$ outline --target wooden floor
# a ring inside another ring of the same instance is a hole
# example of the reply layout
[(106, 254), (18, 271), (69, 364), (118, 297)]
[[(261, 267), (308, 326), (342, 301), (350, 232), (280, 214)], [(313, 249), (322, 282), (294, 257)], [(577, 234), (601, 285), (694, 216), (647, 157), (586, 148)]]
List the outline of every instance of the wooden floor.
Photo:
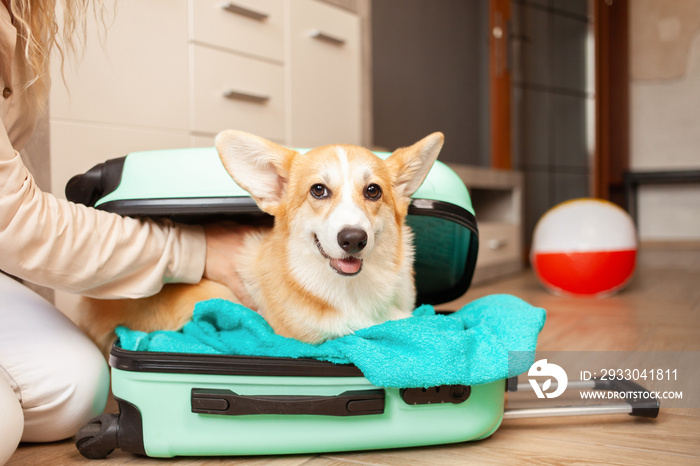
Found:
[[(181, 465), (248, 464), (300, 465), (306, 466), (359, 464), (384, 465), (531, 464), (614, 464), (644, 465), (669, 464), (700, 464), (700, 409), (663, 409), (657, 420), (637, 419), (626, 415), (506, 420), (492, 437), (478, 442), (408, 449), (300, 456), (227, 458), (178, 458), (166, 461)], [(629, 288), (612, 297), (598, 300), (555, 297), (543, 291), (529, 270), (516, 276), (471, 288), (463, 299), (448, 306), (454, 309), (461, 304), (491, 293), (511, 293), (548, 310), (548, 320), (537, 344), (540, 351), (700, 351), (700, 246), (686, 245), (681, 247), (646, 247), (641, 250), (636, 274)], [(7, 465), (56, 465), (99, 464), (81, 457), (70, 440), (61, 443), (38, 445), (21, 445)], [(116, 451), (102, 464), (165, 464), (165, 460), (143, 458)]]

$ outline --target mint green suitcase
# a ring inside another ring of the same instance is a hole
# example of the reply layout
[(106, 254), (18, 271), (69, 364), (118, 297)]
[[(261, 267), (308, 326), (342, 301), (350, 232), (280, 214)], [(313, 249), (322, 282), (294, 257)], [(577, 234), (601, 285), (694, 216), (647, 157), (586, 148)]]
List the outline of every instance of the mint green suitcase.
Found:
[[(103, 457), (115, 448), (151, 456), (202, 455), (237, 455), (299, 453), (416, 446), (470, 440), (486, 437), (498, 428), (503, 414), (505, 381), (480, 386), (401, 390), (372, 386), (357, 368), (310, 360), (130, 352), (115, 346), (111, 352), (112, 390), (120, 405), (120, 415), (105, 415), (84, 428), (77, 443), (85, 456)], [(73, 179), (66, 186), (67, 199), (125, 215), (159, 217), (197, 223), (234, 218), (240, 221), (261, 221), (265, 217), (250, 196), (231, 179), (213, 148), (134, 152), (125, 157), (108, 161)], [(436, 304), (449, 301), (462, 295), (470, 285), (478, 248), (478, 232), (469, 193), (459, 177), (445, 165), (437, 161), (420, 189), (414, 194), (407, 221), (415, 235), (418, 303)], [(376, 153), (384, 159), (390, 153)]]
[(446, 386), (427, 389), (400, 389), (376, 387), (364, 378), (358, 368), (311, 360), (135, 352), (123, 350), (115, 346), (111, 351), (112, 389), (120, 408), (120, 414), (104, 414), (83, 428), (77, 438), (77, 446), (83, 455), (90, 458), (104, 458), (115, 448), (152, 457), (294, 454), (407, 447), (466, 441), (489, 437), (499, 426), (503, 417), (505, 384), (503, 380), (476, 386)]
[[(103, 458), (115, 449), (156, 457), (297, 454), (422, 446), (484, 439), (496, 431), (504, 417), (506, 380), (473, 386), (448, 386), (402, 389), (373, 386), (355, 366), (301, 359), (138, 352), (125, 350), (116, 345), (111, 349), (112, 390), (121, 410), (116, 414), (104, 414), (83, 427), (75, 439), (78, 449), (87, 458)], [(239, 221), (264, 221), (265, 216), (246, 192), (237, 186), (227, 174), (213, 148), (136, 152), (122, 158), (108, 161), (71, 180), (66, 189), (67, 199), (125, 215), (159, 217), (197, 223), (234, 218)], [(457, 175), (443, 163), (436, 162), (422, 186), (414, 195), (407, 220), (415, 234), (417, 304), (438, 304), (453, 300), (468, 290), (476, 262), (479, 235), (468, 191)], [(513, 416), (538, 415), (526, 411), (511, 411)]]

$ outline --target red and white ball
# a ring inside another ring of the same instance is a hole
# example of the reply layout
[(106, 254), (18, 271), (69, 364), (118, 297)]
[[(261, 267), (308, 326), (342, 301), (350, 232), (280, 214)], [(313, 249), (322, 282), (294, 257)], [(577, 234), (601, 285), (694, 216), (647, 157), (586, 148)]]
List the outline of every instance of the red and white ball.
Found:
[(577, 199), (559, 204), (544, 214), (537, 223), (534, 231), (531, 252), (531, 263), (537, 277), (544, 287), (556, 294), (600, 297), (610, 295), (622, 289), (632, 277), (636, 263), (637, 247), (637, 237), (634, 222), (625, 211), (613, 203), (596, 199)]

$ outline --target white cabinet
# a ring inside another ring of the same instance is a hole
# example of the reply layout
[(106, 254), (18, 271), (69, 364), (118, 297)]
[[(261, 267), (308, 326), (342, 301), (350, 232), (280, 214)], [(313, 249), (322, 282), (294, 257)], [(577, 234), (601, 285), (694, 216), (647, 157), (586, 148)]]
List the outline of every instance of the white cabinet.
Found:
[[(116, 7), (116, 18), (105, 17), (105, 26), (96, 27), (94, 18), (90, 17), (87, 41), (84, 53), (75, 64), (68, 62), (64, 65), (65, 86), (61, 72), (61, 60), (55, 55), (52, 59), (52, 88), (50, 96), (50, 119), (55, 120), (98, 123), (123, 126), (186, 131), (188, 127), (188, 105), (186, 92), (188, 84), (189, 62), (187, 46), (187, 0), (121, 0)], [(51, 155), (56, 163), (61, 163), (62, 154)], [(73, 149), (79, 149), (78, 143)]]
[(312, 0), (291, 0), (289, 35), (289, 82), (292, 91), (290, 95), (290, 125), (288, 139), (293, 146), (304, 147), (335, 143), (361, 144), (361, 80), (360, 19), (352, 13)]
[(189, 129), (201, 139), (209, 136), (208, 145), (212, 142), (213, 135), (225, 129), (233, 128), (250, 132), (278, 142), (285, 142), (287, 124), (286, 117), (287, 97), (286, 93), (284, 40), (286, 29), (285, 1), (281, 0), (234, 0), (230, 1), (212, 0), (190, 0), (190, 62), (191, 68), (190, 97), (191, 119)]
[(166, 148), (188, 141), (189, 107), (187, 96), (189, 65), (187, 34), (187, 0), (151, 0), (145, 2), (131, 1), (119, 1), (116, 19), (105, 17), (106, 28), (96, 26), (94, 18), (89, 22), (87, 45), (77, 64), (66, 62), (62, 75), (60, 59), (54, 55), (51, 68), (52, 87), (49, 104), (50, 120), (51, 184), (53, 193), (62, 198), (66, 182), (74, 175), (84, 171), (106, 159), (125, 155), (124, 150), (130, 151), (161, 147)]
[(330, 143), (361, 143), (362, 82), (361, 65), (361, 21), (357, 14), (317, 0), (120, 0), (103, 26), (97, 27), (95, 18), (89, 17), (87, 47), (77, 66), (66, 65), (64, 86), (58, 57), (53, 60), (50, 106), (52, 189), (60, 197), (69, 178), (108, 158), (120, 157), (131, 151), (177, 147), (212, 145), (218, 131), (231, 128), (247, 131), (289, 146), (306, 147)]

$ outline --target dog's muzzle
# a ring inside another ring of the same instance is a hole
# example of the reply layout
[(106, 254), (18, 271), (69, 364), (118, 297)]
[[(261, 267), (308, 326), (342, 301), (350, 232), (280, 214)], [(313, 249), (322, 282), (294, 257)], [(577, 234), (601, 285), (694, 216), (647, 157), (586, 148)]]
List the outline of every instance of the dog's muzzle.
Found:
[[(354, 256), (349, 256), (339, 259), (332, 258), (325, 252), (317, 236), (313, 235), (317, 247), (322, 256), (329, 260), (329, 265), (339, 274), (345, 276), (351, 276), (356, 275), (362, 270), (362, 259)], [(356, 234), (351, 235), (345, 238), (347, 244), (344, 248), (340, 238), (344, 230), (338, 235), (338, 241), (341, 248), (347, 252), (351, 250), (356, 251), (351, 254), (359, 252), (366, 246), (367, 238), (366, 232), (361, 232), (365, 235), (363, 240), (362, 235)]]

